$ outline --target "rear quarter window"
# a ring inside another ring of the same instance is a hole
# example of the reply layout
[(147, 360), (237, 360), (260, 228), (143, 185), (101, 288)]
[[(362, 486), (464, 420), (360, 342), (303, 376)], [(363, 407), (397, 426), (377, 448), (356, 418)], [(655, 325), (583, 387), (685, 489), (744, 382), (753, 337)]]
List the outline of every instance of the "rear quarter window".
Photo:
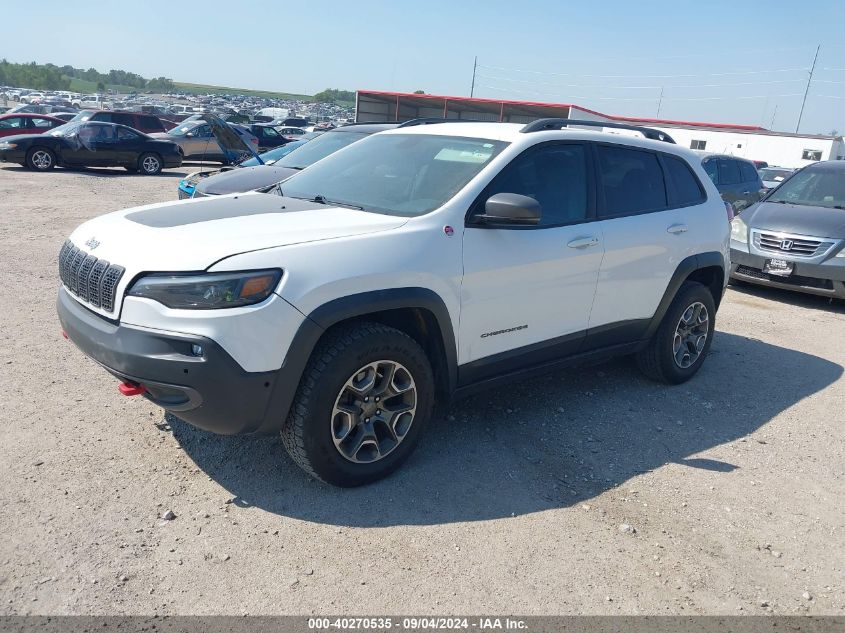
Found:
[(663, 160), (666, 171), (667, 178), (669, 182), (670, 204), (675, 207), (695, 205), (704, 202), (706, 197), (699, 181), (687, 163), (682, 159), (668, 155), (663, 155)]
[(144, 116), (140, 118), (140, 126), (147, 130), (151, 130), (164, 131), (164, 126), (158, 118), (151, 116)]
[(756, 182), (759, 176), (758, 173), (752, 164), (747, 162), (739, 162), (741, 176), (743, 182)]

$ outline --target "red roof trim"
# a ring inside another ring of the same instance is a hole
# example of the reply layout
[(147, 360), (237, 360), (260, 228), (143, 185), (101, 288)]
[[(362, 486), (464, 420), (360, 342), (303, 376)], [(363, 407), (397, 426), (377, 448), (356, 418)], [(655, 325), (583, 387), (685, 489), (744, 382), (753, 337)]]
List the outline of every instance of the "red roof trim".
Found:
[(375, 95), (399, 97), (407, 97), (442, 100), (457, 101), (463, 101), (498, 104), (530, 106), (555, 107), (561, 108), (580, 107), (569, 104), (560, 104), (539, 102), (519, 101), (470, 97), (450, 96), (427, 94), (422, 94), (382, 91), (367, 90), (357, 90), (358, 93), (364, 95), (370, 94)]
[(574, 104), (563, 104), (543, 102), (521, 101), (497, 99), (420, 94), (370, 90), (358, 90), (358, 94), (367, 94), (396, 97), (408, 97), (428, 99), (499, 104), (522, 106), (532, 106), (556, 108), (572, 108), (614, 121), (622, 121), (626, 122), (674, 125), (732, 130), (759, 131), (770, 131), (763, 127), (750, 125), (700, 122), (650, 118), (644, 118), (609, 115)]

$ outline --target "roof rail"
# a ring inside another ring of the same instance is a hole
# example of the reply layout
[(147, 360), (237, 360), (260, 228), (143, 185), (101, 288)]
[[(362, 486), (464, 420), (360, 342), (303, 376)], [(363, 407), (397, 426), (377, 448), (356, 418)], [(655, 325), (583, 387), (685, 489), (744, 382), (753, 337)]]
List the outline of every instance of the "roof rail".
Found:
[(649, 139), (662, 141), (675, 144), (674, 140), (669, 134), (657, 129), (614, 122), (600, 121), (579, 120), (562, 118), (546, 118), (536, 120), (524, 126), (519, 132), (528, 133), (549, 130), (558, 130), (572, 125), (577, 126), (583, 126), (625, 129), (640, 132), (645, 137)]
[(413, 119), (403, 122), (398, 126), (399, 128), (433, 124), (448, 123), (457, 123), (480, 122), (482, 121), (467, 119), (449, 119), (437, 117), (431, 117), (427, 118), (421, 118)]

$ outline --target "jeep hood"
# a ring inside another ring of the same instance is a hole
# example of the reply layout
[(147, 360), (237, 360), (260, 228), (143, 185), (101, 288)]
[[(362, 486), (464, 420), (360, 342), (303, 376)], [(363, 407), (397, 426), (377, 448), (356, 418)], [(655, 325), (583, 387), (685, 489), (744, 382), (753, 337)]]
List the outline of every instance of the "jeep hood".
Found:
[(803, 235), (841, 239), (845, 238), (845, 210), (825, 207), (766, 202), (764, 201), (739, 214), (750, 227), (757, 229)]
[(226, 258), (240, 253), (308, 242), (334, 239), (395, 229), (407, 222), (407, 218), (396, 217), (342, 208), (269, 194), (249, 193), (150, 205), (107, 214), (88, 221), (75, 230), (70, 238), (74, 245), (94, 256), (125, 268), (125, 272), (118, 288), (118, 297), (122, 297), (126, 285), (140, 273), (201, 271)]

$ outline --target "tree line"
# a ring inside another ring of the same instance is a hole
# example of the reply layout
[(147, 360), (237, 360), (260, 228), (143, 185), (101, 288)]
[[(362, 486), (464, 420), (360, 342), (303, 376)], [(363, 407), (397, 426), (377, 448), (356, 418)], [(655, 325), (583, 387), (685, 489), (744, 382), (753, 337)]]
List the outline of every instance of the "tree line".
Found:
[(333, 103), (340, 101), (350, 102), (355, 101), (355, 93), (356, 92), (336, 89), (326, 89), (314, 95), (315, 101), (323, 103)]
[(15, 63), (2, 59), (0, 63), (0, 85), (43, 90), (68, 90), (71, 84), (71, 77), (97, 83), (99, 88), (110, 84), (128, 86), (136, 89), (157, 92), (170, 92), (174, 87), (172, 79), (164, 77), (148, 79), (134, 73), (113, 69), (106, 73), (101, 73), (94, 68), (80, 69), (67, 65), (59, 67), (53, 64)]

